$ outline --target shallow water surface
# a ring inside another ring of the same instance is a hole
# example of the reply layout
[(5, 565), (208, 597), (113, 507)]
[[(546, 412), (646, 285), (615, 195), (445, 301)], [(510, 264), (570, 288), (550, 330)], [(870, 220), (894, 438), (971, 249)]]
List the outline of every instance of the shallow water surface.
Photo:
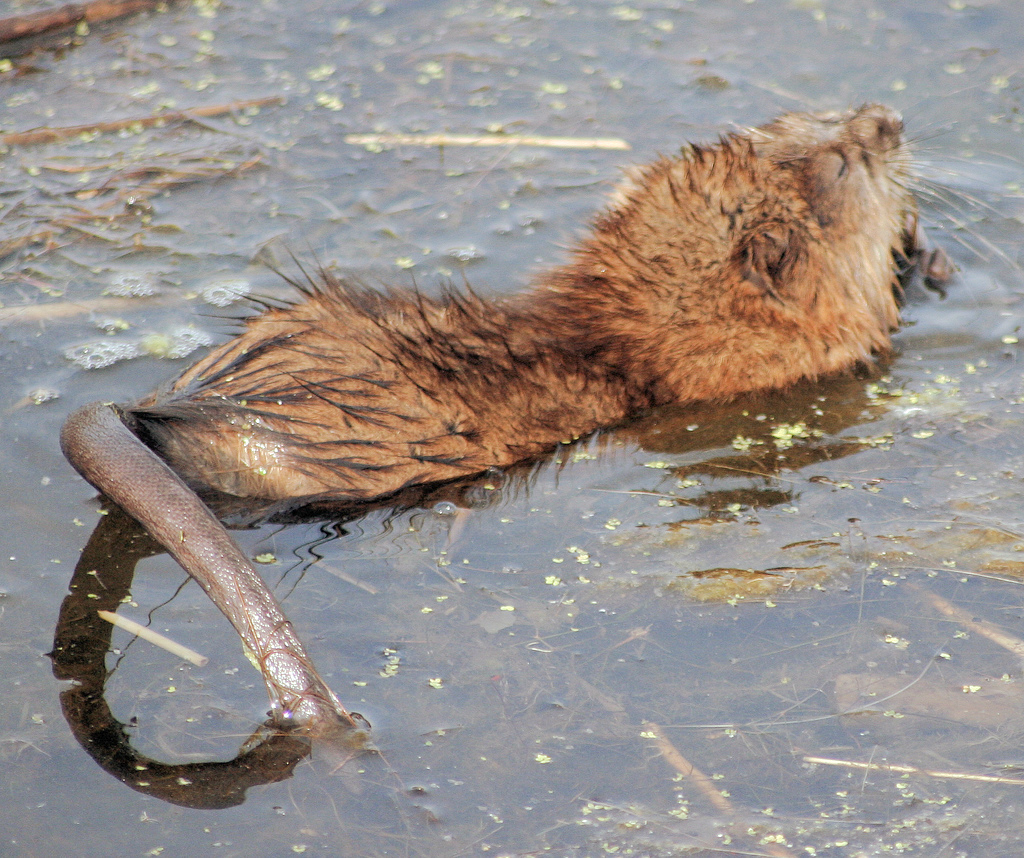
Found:
[[(165, 110), (275, 100), (190, 121), (77, 134), (45, 143), (9, 142), (0, 161), (3, 536), (0, 575), (0, 758), (0, 855), (818, 855), (1018, 856), (1023, 839), (1021, 578), (1024, 573), (1021, 326), (1021, 12), (1015, 3), (680, 1), (664, 3), (475, 2), (264, 3), (183, 2), (40, 44), (0, 68), (3, 132), (142, 118)], [(228, 336), (246, 293), (286, 297), (281, 277), (324, 266), (366, 280), (435, 289), (464, 280), (483, 295), (514, 291), (558, 259), (628, 165), (790, 109), (828, 109), (881, 100), (902, 110), (921, 159), (924, 223), (961, 269), (944, 297), (916, 289), (893, 358), (872, 372), (715, 408), (661, 411), (623, 429), (561, 448), (534, 468), (485, 478), (413, 510), (373, 510), (349, 520), (267, 524), (235, 532), (274, 585), (333, 688), (373, 724), (372, 748), (249, 743), (244, 765), (202, 766), (233, 758), (263, 719), (266, 695), (226, 622), (185, 574), (116, 516), (101, 521), (92, 492), (61, 459), (58, 426), (73, 407), (95, 399), (130, 400), (182, 371), (185, 351)], [(346, 134), (522, 134), (575, 139), (576, 146), (421, 147)], [(110, 635), (92, 608), (120, 609), (210, 657), (195, 667), (118, 630)], [(82, 652), (55, 671), (49, 656), (59, 618)], [(84, 547), (78, 600), (61, 605)], [(596, 147), (604, 139), (626, 141), (630, 152)]]

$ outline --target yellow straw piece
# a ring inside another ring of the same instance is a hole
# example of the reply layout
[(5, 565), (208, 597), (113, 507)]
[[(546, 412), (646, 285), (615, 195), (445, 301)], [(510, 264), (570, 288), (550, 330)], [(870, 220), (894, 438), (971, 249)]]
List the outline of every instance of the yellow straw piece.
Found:
[(423, 134), (382, 133), (348, 134), (344, 139), (347, 144), (367, 146), (454, 146), (482, 147), (491, 146), (523, 146), (578, 149), (627, 150), (631, 148), (628, 142), (620, 138), (584, 138), (505, 134), (478, 134), (474, 135), (435, 133)]
[(165, 650), (200, 667), (204, 666), (208, 663), (209, 659), (155, 631), (132, 620), (110, 611), (98, 610), (97, 612), (100, 617), (114, 625), (140, 637)]

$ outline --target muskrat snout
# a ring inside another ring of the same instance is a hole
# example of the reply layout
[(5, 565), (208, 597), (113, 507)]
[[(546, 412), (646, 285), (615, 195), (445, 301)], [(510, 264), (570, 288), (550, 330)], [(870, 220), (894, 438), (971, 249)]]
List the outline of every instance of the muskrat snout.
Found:
[(897, 149), (902, 145), (904, 128), (902, 119), (898, 113), (883, 105), (871, 104), (859, 109), (848, 125), (850, 136), (865, 150), (876, 155), (884, 155)]

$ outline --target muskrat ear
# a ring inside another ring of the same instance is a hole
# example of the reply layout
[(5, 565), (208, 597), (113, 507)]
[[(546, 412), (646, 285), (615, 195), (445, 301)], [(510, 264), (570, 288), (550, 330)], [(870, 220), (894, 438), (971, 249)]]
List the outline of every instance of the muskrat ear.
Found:
[(781, 301), (788, 268), (794, 256), (793, 239), (792, 231), (779, 224), (752, 233), (743, 250), (742, 263), (743, 277), (761, 293)]

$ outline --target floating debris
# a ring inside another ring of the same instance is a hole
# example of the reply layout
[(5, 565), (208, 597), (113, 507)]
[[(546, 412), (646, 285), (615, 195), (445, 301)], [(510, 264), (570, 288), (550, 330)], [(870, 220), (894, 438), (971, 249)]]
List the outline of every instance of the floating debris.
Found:
[(143, 354), (139, 346), (135, 343), (101, 340), (68, 348), (64, 352), (65, 357), (70, 361), (83, 369), (92, 370), (105, 368), (121, 361), (133, 359)]
[(99, 330), (108, 335), (113, 335), (128, 330), (131, 326), (126, 320), (118, 318), (104, 318), (99, 320), (94, 324)]
[(137, 298), (142, 297), (148, 297), (158, 294), (160, 290), (154, 277), (147, 274), (138, 274), (127, 273), (118, 275), (111, 281), (110, 285), (103, 290), (103, 294), (108, 296)]
[(208, 663), (208, 658), (183, 645), (178, 643), (148, 627), (142, 625), (117, 613), (98, 609), (97, 614), (106, 621), (129, 632), (197, 666), (202, 667)]
[(34, 405), (40, 405), (50, 401), (56, 400), (60, 397), (60, 393), (56, 390), (47, 388), (35, 388), (28, 393), (28, 400)]
[(457, 247), (447, 250), (446, 254), (447, 256), (460, 262), (466, 263), (483, 259), (484, 255), (477, 247), (470, 245), (462, 247)]
[(147, 335), (137, 342), (125, 341), (100, 340), (82, 344), (64, 350), (65, 358), (83, 369), (92, 370), (105, 368), (122, 361), (147, 356), (170, 360), (180, 359), (188, 356), (197, 349), (211, 345), (213, 341), (212, 335), (191, 326), (182, 326), (165, 333), (155, 333)]
[(250, 282), (241, 278), (232, 278), (212, 282), (200, 290), (200, 297), (205, 303), (218, 307), (225, 307), (249, 295), (253, 289)]
[(213, 342), (212, 336), (206, 332), (191, 326), (182, 326), (164, 334), (152, 334), (146, 337), (141, 341), (140, 346), (144, 353), (162, 359), (180, 359), (186, 357), (199, 348), (210, 346)]
[(343, 141), (348, 144), (363, 146), (374, 152), (390, 146), (423, 146), (427, 147), (450, 146), (484, 147), (491, 146), (522, 146), (575, 149), (627, 150), (631, 148), (628, 142), (619, 138), (582, 138), (508, 134), (457, 134), (435, 133), (418, 134), (388, 133), (347, 134)]

